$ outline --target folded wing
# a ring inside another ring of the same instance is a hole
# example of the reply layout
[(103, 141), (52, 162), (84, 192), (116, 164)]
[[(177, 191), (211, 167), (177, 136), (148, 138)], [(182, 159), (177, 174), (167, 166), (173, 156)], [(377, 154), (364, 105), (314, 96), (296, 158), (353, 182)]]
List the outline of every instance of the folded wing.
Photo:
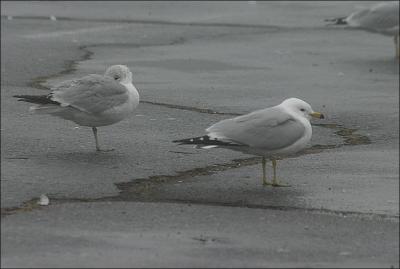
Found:
[(389, 31), (399, 26), (399, 2), (390, 2), (388, 3), (380, 3), (374, 6), (369, 9), (364, 9), (353, 13), (347, 18), (347, 22), (352, 26), (359, 27), (363, 28), (367, 30), (384, 31)]
[(262, 148), (268, 150), (280, 149), (291, 145), (301, 138), (305, 132), (305, 128), (303, 124), (278, 107), (273, 107), (267, 109), (259, 110), (246, 115), (221, 121), (213, 125), (206, 130), (209, 136), (224, 141), (228, 141), (252, 147)]
[(129, 99), (128, 90), (123, 85), (111, 78), (98, 75), (89, 75), (77, 80), (66, 81), (58, 85), (52, 89), (51, 100), (58, 102), (63, 106), (70, 106), (82, 111), (95, 114), (104, 112), (109, 109), (112, 109), (117, 106), (124, 104)]

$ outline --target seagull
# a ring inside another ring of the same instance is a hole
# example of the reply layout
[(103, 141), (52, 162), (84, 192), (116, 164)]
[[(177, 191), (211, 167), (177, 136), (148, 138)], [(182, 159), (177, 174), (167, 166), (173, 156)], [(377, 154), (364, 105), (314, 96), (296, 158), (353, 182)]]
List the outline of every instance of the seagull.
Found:
[[(288, 98), (278, 105), (233, 118), (223, 120), (214, 124), (206, 129), (207, 135), (174, 141), (173, 142), (181, 144), (194, 144), (198, 148), (224, 148), (242, 152), (248, 154), (262, 156), (263, 185), (282, 186), (287, 186), (278, 182), (276, 176), (276, 171), (277, 159), (292, 155), (306, 148), (307, 144), (310, 140), (312, 135), (312, 128), (310, 122), (312, 116), (323, 120), (324, 116), (321, 112), (315, 112), (307, 102), (297, 98)], [(268, 182), (266, 176), (266, 159), (272, 160), (273, 172), (273, 178), (272, 182)]]
[(395, 45), (395, 51), (396, 57), (400, 57), (399, 30), (399, 1), (394, 1), (392, 2), (384, 2), (373, 5), (371, 7), (362, 9), (354, 12), (349, 15), (349, 16), (331, 19), (327, 19), (324, 21), (330, 21), (337, 25), (347, 25), (350, 27), (356, 28), (388, 36), (393, 36), (394, 41)]
[(14, 95), (13, 97), (19, 98), (19, 101), (23, 101), (36, 104), (29, 109), (33, 112), (39, 114), (49, 114), (53, 116), (57, 116), (67, 120), (71, 120), (79, 125), (91, 127), (94, 135), (97, 151), (110, 151), (100, 149), (97, 133), (97, 127), (110, 125), (120, 121), (131, 115), (139, 103), (139, 94), (132, 82), (132, 74), (128, 67), (124, 65), (113, 65), (107, 69), (104, 75), (91, 74), (78, 79), (65, 81), (51, 88), (51, 93), (46, 95)]

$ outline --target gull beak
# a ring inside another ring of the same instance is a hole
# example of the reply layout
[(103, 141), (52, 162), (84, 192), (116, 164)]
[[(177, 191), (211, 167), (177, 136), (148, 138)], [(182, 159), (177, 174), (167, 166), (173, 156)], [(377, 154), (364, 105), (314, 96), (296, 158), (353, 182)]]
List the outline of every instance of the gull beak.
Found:
[(318, 112), (312, 112), (314, 113), (310, 113), (310, 116), (320, 119), (324, 119), (324, 115), (322, 113)]

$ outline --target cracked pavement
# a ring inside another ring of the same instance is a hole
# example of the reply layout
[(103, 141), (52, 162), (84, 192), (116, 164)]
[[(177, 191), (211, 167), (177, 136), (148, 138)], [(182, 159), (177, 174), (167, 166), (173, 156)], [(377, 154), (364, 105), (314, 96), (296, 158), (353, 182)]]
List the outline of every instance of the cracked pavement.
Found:
[[(313, 3), (259, 2), (252, 4), (245, 1), (228, 3), (168, 2), (78, 2), (74, 3), (2, 2), (1, 135), (1, 244), (1, 267), (319, 267), (399, 267), (399, 159), (398, 155), (399, 127), (399, 66), (394, 57), (392, 40), (375, 34), (324, 26), (323, 19), (347, 14), (354, 6), (372, 3), (350, 2), (319, 2)], [(209, 125), (219, 120), (277, 104), (288, 96), (300, 97), (327, 116), (326, 120), (313, 122), (313, 137), (309, 149), (295, 158), (278, 161), (278, 176), (292, 186), (288, 188), (262, 187), (260, 158), (226, 150), (200, 150), (174, 144), (172, 140), (202, 134)], [(40, 94), (59, 81), (92, 73), (102, 73), (111, 64), (127, 64), (133, 72), (133, 82), (141, 95), (141, 103), (132, 117), (114, 125), (99, 128), (99, 138), (103, 146), (115, 148), (113, 152), (95, 153), (91, 130), (57, 118), (28, 114), (29, 104), (16, 102), (15, 94)], [(42, 208), (35, 203), (41, 194), (49, 195), (50, 205)], [(49, 20), (53, 14), (58, 20)]]

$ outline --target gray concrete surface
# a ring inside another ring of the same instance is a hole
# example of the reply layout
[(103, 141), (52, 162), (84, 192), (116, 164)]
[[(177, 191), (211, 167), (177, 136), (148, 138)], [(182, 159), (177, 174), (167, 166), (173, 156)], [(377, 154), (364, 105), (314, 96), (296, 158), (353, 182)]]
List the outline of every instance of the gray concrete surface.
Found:
[[(141, 267), (280, 267), (324, 267), (336, 264), (342, 267), (391, 267), (390, 262), (397, 253), (398, 247), (389, 231), (394, 230), (398, 223), (373, 219), (367, 221), (356, 217), (339, 218), (335, 216), (311, 213), (305, 218), (302, 212), (199, 205), (183, 204), (108, 202), (78, 204), (74, 203), (53, 206), (47, 209), (13, 216), (13, 225), (3, 224), (4, 239), (7, 243), (7, 253), (2, 260), (2, 266), (33, 267)], [(365, 234), (355, 240), (353, 234)], [(296, 219), (295, 230), (293, 223)]]
[[(394, 47), (391, 39), (376, 34), (324, 26), (323, 19), (346, 14), (355, 7), (372, 4), (363, 2), (255, 2), (214, 3), (182, 2), (2, 2), (1, 41), (1, 147), (2, 267), (149, 267), (153, 266), (192, 267), (305, 267), (399, 267), (399, 205), (399, 143), (399, 64), (394, 58)], [(276, 104), (290, 96), (303, 98), (328, 117), (325, 121), (314, 121), (314, 133), (309, 149), (298, 157), (278, 161), (278, 176), (292, 186), (287, 188), (262, 188), (259, 158), (225, 150), (200, 150), (173, 144), (171, 140), (202, 134), (205, 128), (218, 120)], [(95, 153), (91, 130), (48, 116), (29, 115), (27, 104), (15, 102), (13, 94), (40, 93), (58, 81), (95, 72), (102, 73), (110, 64), (127, 64), (134, 73), (134, 80), (143, 101), (131, 118), (99, 130), (101, 144), (117, 150), (101, 154)], [(38, 208), (35, 199), (45, 192), (50, 198), (50, 207)], [(48, 19), (51, 15), (58, 17), (56, 21)]]

